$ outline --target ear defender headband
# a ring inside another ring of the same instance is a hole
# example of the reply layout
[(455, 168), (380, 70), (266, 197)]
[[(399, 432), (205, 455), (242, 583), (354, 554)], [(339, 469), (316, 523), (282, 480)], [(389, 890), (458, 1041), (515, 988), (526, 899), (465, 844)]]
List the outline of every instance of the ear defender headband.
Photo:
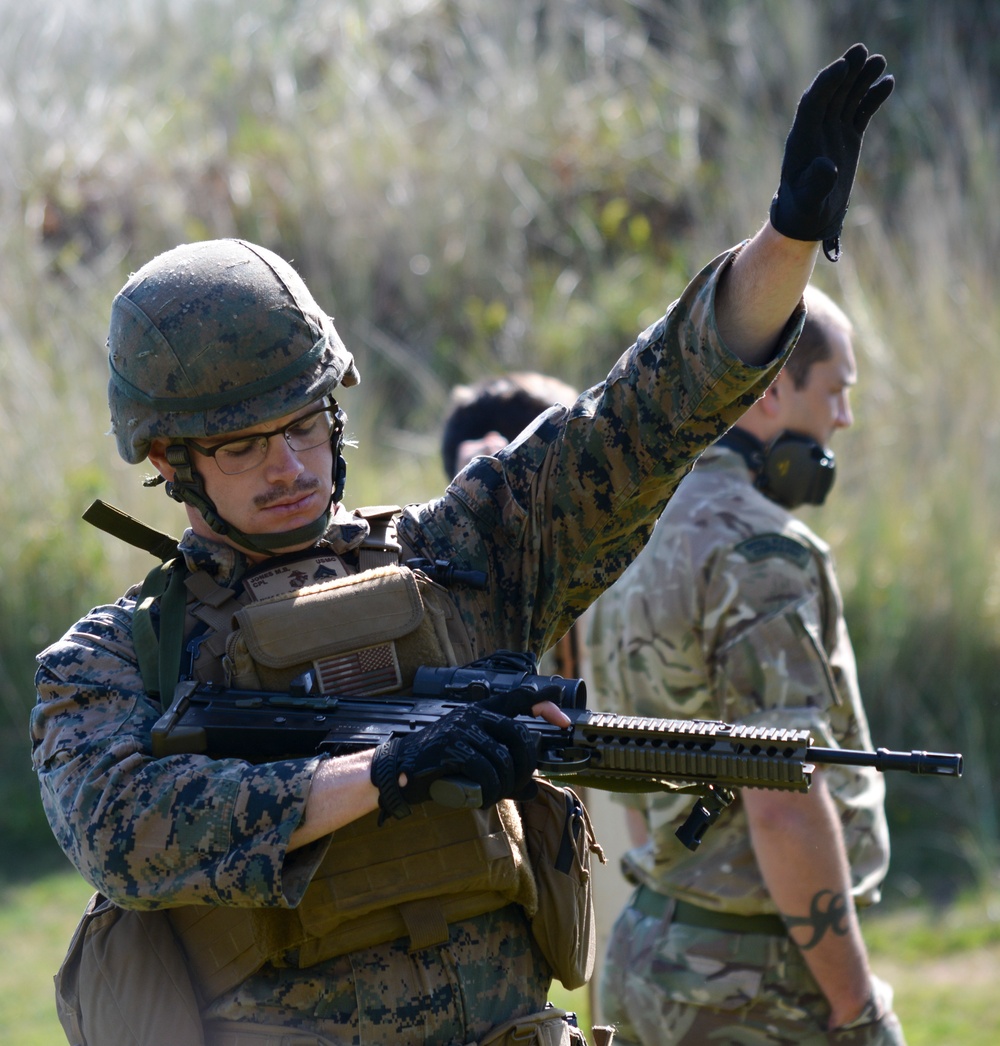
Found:
[(784, 431), (768, 446), (743, 429), (733, 427), (719, 439), (718, 443), (740, 453), (755, 476), (755, 486), (767, 497), (790, 510), (804, 504), (821, 505), (824, 501), (835, 480), (835, 455), (810, 436), (792, 431)]

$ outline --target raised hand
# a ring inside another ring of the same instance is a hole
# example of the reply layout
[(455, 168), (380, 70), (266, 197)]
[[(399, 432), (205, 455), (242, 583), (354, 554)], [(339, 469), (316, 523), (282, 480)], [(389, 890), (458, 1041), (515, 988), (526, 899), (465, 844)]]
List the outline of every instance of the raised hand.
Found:
[(771, 203), (770, 224), (780, 233), (792, 239), (823, 242), (824, 252), (832, 262), (840, 256), (840, 237), (858, 165), (863, 136), (870, 120), (895, 87), (893, 76), (885, 74), (886, 60), (881, 54), (870, 55), (863, 43), (854, 45), (840, 58), (820, 71), (800, 100), (790, 132), (787, 136), (779, 186)]

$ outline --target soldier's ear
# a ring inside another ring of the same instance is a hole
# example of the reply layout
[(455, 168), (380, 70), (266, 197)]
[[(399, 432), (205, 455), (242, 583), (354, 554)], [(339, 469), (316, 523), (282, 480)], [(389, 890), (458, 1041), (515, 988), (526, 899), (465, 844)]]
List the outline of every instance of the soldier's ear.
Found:
[(785, 373), (781, 370), (759, 401), (760, 410), (770, 419), (776, 418), (781, 411), (786, 391), (784, 385), (787, 379)]
[(148, 452), (148, 459), (166, 481), (173, 481), (175, 477), (175, 470), (168, 462), (166, 456), (166, 443), (162, 440), (153, 440), (150, 444)]

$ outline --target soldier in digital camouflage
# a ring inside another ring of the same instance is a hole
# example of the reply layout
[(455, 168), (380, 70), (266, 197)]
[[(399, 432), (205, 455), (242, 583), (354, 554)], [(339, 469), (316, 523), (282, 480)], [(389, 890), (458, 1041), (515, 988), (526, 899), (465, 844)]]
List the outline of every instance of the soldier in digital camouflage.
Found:
[[(592, 683), (610, 707), (645, 716), (715, 719), (752, 725), (807, 729), (821, 746), (872, 749), (830, 550), (791, 510), (804, 503), (822, 503), (834, 478), (831, 434), (852, 424), (848, 395), (857, 378), (850, 323), (841, 309), (812, 285), (806, 291), (807, 317), (801, 338), (772, 386), (681, 483), (642, 554), (591, 610)], [(623, 871), (638, 886), (611, 933), (600, 989), (606, 1017), (618, 1024), (618, 1042), (651, 1046), (716, 1042), (754, 1046), (791, 1043), (902, 1044), (890, 988), (871, 973), (856, 911), (877, 902), (889, 855), (883, 780), (872, 768), (832, 767), (815, 772), (809, 794), (746, 790), (723, 811), (694, 853), (673, 835), (688, 813), (681, 801), (662, 796), (627, 797), (633, 848), (623, 856)]]
[[(115, 603), (94, 609), (39, 655), (32, 723), (33, 760), (50, 825), (64, 852), (97, 891), (56, 981), (60, 1016), (71, 1043), (206, 1046), (561, 1044), (582, 1040), (562, 1017), (544, 1009), (552, 978), (580, 984), (593, 966), (578, 904), (541, 891), (533, 817), (546, 795), (528, 734), (514, 718), (524, 707), (469, 704), (420, 731), (347, 755), (254, 761), (186, 752), (154, 756), (151, 730), (177, 693), (195, 684), (258, 686), (304, 668), (353, 692), (391, 694), (406, 688), (418, 663), (457, 664), (503, 649), (543, 654), (622, 571), (643, 545), (664, 505), (694, 462), (767, 389), (800, 332), (802, 301), (821, 244), (835, 257), (866, 125), (893, 88), (883, 60), (858, 44), (820, 73), (799, 103), (769, 221), (755, 236), (712, 261), (599, 383), (567, 406), (552, 407), (508, 447), (472, 462), (438, 499), (397, 512), (344, 508), (343, 410), (333, 396), (360, 379), (352, 356), (292, 265), (265, 248), (235, 238), (182, 245), (142, 265), (113, 300), (109, 339), (111, 428), (126, 462), (150, 461), (187, 516), (188, 528), (165, 562)], [(433, 782), (461, 776), (481, 787), (482, 808), (455, 810), (429, 800)], [(437, 584), (427, 570), (441, 561), (480, 583)], [(559, 724), (565, 716), (554, 704), (539, 701), (531, 710)]]

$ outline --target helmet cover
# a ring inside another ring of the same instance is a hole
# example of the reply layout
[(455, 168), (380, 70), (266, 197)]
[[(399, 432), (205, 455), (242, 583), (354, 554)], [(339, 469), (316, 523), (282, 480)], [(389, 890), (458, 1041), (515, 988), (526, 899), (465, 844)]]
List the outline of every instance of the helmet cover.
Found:
[(265, 248), (235, 238), (184, 244), (157, 256), (132, 275), (112, 303), (108, 343), (110, 377), (108, 392), (112, 426), (122, 458), (135, 465), (146, 458), (151, 440), (214, 437), (236, 432), (294, 412), (330, 394), (337, 385), (354, 386), (360, 379), (352, 356), (339, 337), (331, 318), (318, 306), (302, 279), (289, 263)]

